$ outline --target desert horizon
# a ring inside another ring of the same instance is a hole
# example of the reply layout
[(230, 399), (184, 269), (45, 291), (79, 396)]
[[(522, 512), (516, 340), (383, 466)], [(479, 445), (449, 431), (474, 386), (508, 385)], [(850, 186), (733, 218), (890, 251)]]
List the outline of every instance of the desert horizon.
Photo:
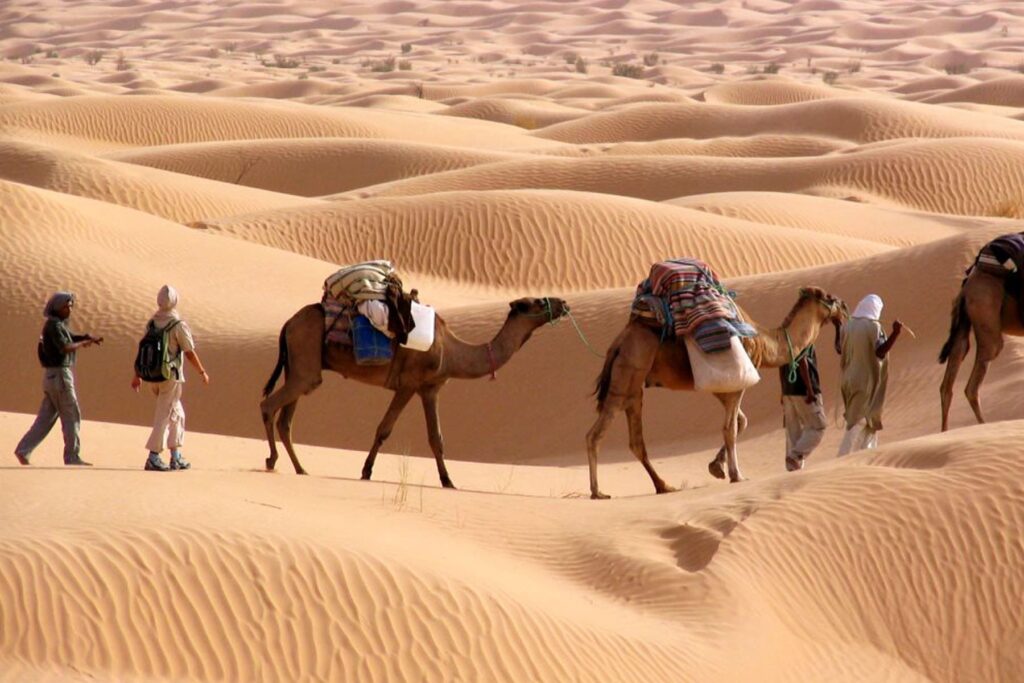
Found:
[[(0, 680), (719, 681), (1008, 681), (1024, 666), (1024, 627), (1015, 598), (1024, 579), (1024, 488), (1014, 474), (1024, 430), (1016, 385), (1024, 376), (1024, 350), (1013, 314), (980, 391), (986, 423), (978, 425), (964, 392), (979, 343), (974, 337), (953, 391), (949, 431), (940, 431), (940, 349), (951, 333), (951, 311), (968, 267), (991, 239), (1021, 230), (1024, 195), (1024, 8), (994, 2), (811, 0), (646, 0), (306, 2), (27, 0), (0, 8), (0, 363), (0, 405)], [(883, 298), (882, 328), (899, 319), (909, 329), (891, 349), (881, 445), (838, 458), (843, 431), (839, 360), (828, 323), (815, 338), (828, 429), (802, 471), (788, 472), (778, 369), (766, 368), (741, 401), (748, 423), (736, 445), (745, 481), (729, 484), (707, 470), (722, 441), (723, 406), (708, 393), (651, 387), (643, 393), (643, 435), (651, 462), (673, 491), (659, 496), (631, 451), (625, 416), (617, 414), (601, 444), (598, 472), (607, 501), (590, 500), (586, 435), (596, 420), (595, 383), (652, 263), (689, 256), (710, 264), (751, 322), (776, 329), (810, 286), (854, 306), (870, 293)], [(370, 482), (359, 476), (393, 392), (324, 371), (323, 384), (297, 402), (292, 437), (309, 476), (297, 476), (285, 452), (271, 474), (259, 401), (278, 359), (281, 328), (301, 307), (321, 301), (324, 279), (347, 264), (386, 258), (465, 350), (498, 340), (519, 299), (565, 301), (572, 316), (539, 323), (497, 370), (447, 382), (437, 399), (445, 462), (457, 490), (441, 488), (420, 399), (411, 400), (382, 447)], [(185, 367), (186, 472), (144, 472), (154, 398), (131, 390), (135, 349), (163, 284), (174, 285), (211, 383)], [(75, 367), (85, 468), (64, 467), (58, 427), (21, 467), (13, 453), (42, 399), (36, 346), (48, 297), (61, 289), (76, 293), (70, 329), (104, 336), (103, 345), (80, 350)]]

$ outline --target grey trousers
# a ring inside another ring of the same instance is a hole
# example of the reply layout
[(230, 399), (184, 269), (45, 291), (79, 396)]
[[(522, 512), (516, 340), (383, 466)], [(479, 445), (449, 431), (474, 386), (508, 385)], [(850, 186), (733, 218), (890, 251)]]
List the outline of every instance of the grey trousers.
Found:
[(81, 417), (71, 367), (49, 368), (44, 369), (43, 386), (44, 396), (36, 418), (32, 426), (17, 445), (15, 452), (26, 459), (49, 433), (59, 417), (61, 421), (64, 443), (64, 462), (69, 463), (79, 459), (79, 434)]
[(822, 441), (827, 425), (822, 399), (819, 394), (814, 403), (808, 404), (803, 396), (783, 396), (783, 405), (784, 423), (787, 439), (787, 458), (799, 461), (805, 459)]

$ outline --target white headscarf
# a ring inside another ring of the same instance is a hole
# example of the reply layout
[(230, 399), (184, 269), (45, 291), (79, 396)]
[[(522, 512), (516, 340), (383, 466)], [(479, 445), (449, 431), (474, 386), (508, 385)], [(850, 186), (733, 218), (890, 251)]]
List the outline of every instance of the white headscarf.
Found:
[(153, 314), (153, 321), (157, 326), (161, 326), (173, 320), (178, 320), (180, 317), (176, 309), (178, 301), (178, 294), (175, 288), (170, 285), (164, 285), (160, 290), (157, 297), (158, 310)]
[(883, 307), (882, 299), (877, 294), (869, 294), (860, 301), (852, 314), (851, 318), (864, 318), (879, 321)]

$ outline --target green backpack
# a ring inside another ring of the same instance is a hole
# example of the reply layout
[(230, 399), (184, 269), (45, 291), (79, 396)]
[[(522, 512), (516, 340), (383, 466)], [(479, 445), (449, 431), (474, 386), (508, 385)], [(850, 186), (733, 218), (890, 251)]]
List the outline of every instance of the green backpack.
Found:
[(135, 372), (144, 381), (157, 383), (172, 379), (179, 379), (181, 351), (172, 358), (169, 353), (169, 339), (171, 330), (182, 321), (175, 320), (162, 328), (157, 328), (151, 319), (147, 325), (145, 336), (139, 342), (137, 355), (135, 361)]

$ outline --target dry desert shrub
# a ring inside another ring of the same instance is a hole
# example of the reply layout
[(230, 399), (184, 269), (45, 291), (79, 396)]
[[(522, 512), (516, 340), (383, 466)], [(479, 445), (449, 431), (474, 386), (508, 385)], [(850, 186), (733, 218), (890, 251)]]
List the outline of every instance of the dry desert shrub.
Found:
[(839, 72), (830, 70), (826, 71), (822, 74), (822, 79), (825, 84), (830, 85), (834, 85), (837, 81), (839, 76)]
[(709, 70), (711, 73), (718, 74), (723, 74), (725, 70), (724, 64), (716, 62), (710, 65)]
[(638, 79), (643, 77), (643, 66), (638, 64), (618, 63), (613, 66), (612, 71), (612, 75)]
[(95, 65), (99, 63), (103, 58), (105, 53), (101, 50), (94, 50), (89, 51), (85, 53), (84, 57), (83, 57), (87, 64), (91, 65)]

